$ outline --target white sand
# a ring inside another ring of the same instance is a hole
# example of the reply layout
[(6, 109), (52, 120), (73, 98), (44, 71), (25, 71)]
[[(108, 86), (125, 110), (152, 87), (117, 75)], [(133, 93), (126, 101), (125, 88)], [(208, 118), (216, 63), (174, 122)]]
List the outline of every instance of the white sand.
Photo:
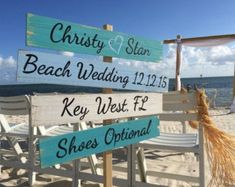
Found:
[[(197, 176), (199, 171), (198, 170), (198, 164), (194, 155), (190, 153), (183, 154), (173, 153), (163, 153), (155, 151), (147, 151), (146, 155), (148, 159), (147, 164), (151, 170), (162, 171), (170, 173), (184, 174), (192, 176)], [(210, 113), (214, 121), (220, 129), (232, 134), (235, 135), (235, 114), (228, 114), (229, 110), (221, 108), (222, 109), (210, 110)], [(4, 167), (0, 177), (0, 186), (27, 186), (27, 173), (23, 170), (15, 170)], [(64, 187), (71, 186), (71, 181), (68, 179), (47, 175), (39, 175), (35, 187)], [(150, 180), (152, 183), (157, 184), (175, 187), (180, 186), (191, 186), (193, 185), (180, 181), (171, 180), (160, 178), (152, 178), (151, 176)], [(160, 127), (161, 131), (168, 132), (181, 132), (182, 126), (176, 122), (168, 123), (164, 123), (162, 122)], [(115, 151), (113, 156), (114, 158), (114, 165), (123, 166), (127, 166), (126, 160), (126, 156), (124, 151)], [(16, 123), (27, 121), (27, 116), (18, 117), (12, 116), (8, 116), (8, 120), (12, 122), (18, 122)], [(114, 177), (126, 178), (127, 174), (119, 172), (114, 171), (113, 174)], [(210, 178), (210, 174), (209, 170), (208, 163), (206, 163), (206, 177), (207, 183)], [(90, 186), (92, 187), (96, 187), (96, 184), (92, 184), (86, 181), (82, 186), (86, 187)], [(196, 132), (189, 127), (187, 127), (187, 132)], [(102, 157), (98, 157), (99, 161), (102, 161)]]

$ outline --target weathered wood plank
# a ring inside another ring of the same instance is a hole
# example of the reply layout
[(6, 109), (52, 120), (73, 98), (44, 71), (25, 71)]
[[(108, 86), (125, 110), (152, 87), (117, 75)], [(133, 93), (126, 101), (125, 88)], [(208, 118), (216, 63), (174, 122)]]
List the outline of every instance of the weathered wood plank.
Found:
[(154, 137), (159, 136), (159, 128), (158, 130), (159, 121), (157, 118), (152, 116), (153, 117), (144, 118), (140, 120), (135, 120), (122, 123), (112, 124), (114, 125), (105, 126), (97, 128), (93, 128), (88, 130), (71, 133), (64, 135), (53, 137), (41, 139), (39, 145), (40, 149), (40, 153), (41, 167), (43, 168), (51, 166), (57, 164), (62, 163), (93, 154), (102, 152), (124, 146), (136, 143), (140, 141), (148, 139)]
[(117, 32), (111, 32), (92, 27), (82, 25), (36, 15), (28, 14), (27, 17), (27, 45), (30, 46), (41, 47), (65, 51), (103, 56), (109, 56), (123, 58), (140, 60), (145, 61), (150, 61), (154, 62), (159, 61), (162, 57), (163, 45), (160, 41), (148, 40), (143, 38), (125, 34)]
[(163, 121), (179, 121), (184, 122), (182, 121), (198, 120), (198, 114), (196, 113), (188, 113), (190, 114), (182, 113), (161, 113), (163, 114), (158, 114), (160, 120)]
[(59, 125), (57, 124), (75, 123), (81, 121), (89, 121), (109, 119), (114, 119), (132, 116), (142, 116), (156, 114), (162, 112), (162, 94), (156, 93), (125, 93), (121, 94), (95, 94), (57, 95), (55, 96), (51, 95), (31, 96), (31, 100), (32, 124), (34, 126)]
[(28, 108), (21, 108), (13, 109), (9, 109), (1, 108), (0, 106), (0, 113), (6, 115), (25, 115), (29, 114), (29, 112)]
[(0, 114), (9, 115), (24, 115), (29, 114), (29, 110), (27, 100), (25, 96), (14, 96), (12, 97), (0, 97)]
[(105, 88), (111, 88), (129, 90), (140, 90), (145, 91), (164, 92), (168, 91), (168, 83), (169, 81), (166, 75), (162, 72), (156, 72), (154, 73), (149, 70), (136, 70), (117, 63), (110, 64), (99, 61), (89, 62), (89, 60), (83, 58), (67, 57), (63, 55), (59, 55), (39, 52), (25, 51), (20, 50), (18, 57), (17, 81), (21, 82), (32, 83), (42, 83), (61, 84), (70, 85), (85, 86)]
[[(103, 170), (104, 182), (103, 180), (104, 187), (112, 187), (113, 185), (113, 178), (112, 165), (113, 167), (112, 160), (112, 150), (108, 150), (110, 151), (103, 152)], [(104, 56), (103, 58), (103, 62), (106, 63), (112, 63), (113, 59), (112, 57), (108, 56)], [(102, 91), (102, 93), (107, 94), (112, 94), (112, 92), (113, 92), (111, 88), (103, 88)], [(104, 30), (111, 31), (113, 31), (113, 26), (107, 24), (103, 26)], [(109, 125), (113, 123), (113, 120), (111, 119), (105, 119), (107, 120), (103, 120), (103, 125)]]
[(170, 102), (179, 103), (177, 102), (187, 101), (191, 103), (195, 103), (197, 102), (196, 99), (196, 94), (194, 93), (181, 94), (180, 92), (168, 92), (163, 95), (163, 99), (164, 103)]
[(13, 102), (11, 103), (18, 102), (22, 102), (26, 101), (26, 96), (8, 96), (6, 97), (0, 97), (0, 102)]
[(20, 102), (16, 102), (12, 103), (13, 102), (9, 103), (11, 102), (1, 102), (0, 100), (0, 110), (3, 109), (23, 109), (27, 108), (27, 103), (24, 101)]
[(147, 175), (156, 177), (157, 175), (160, 178), (165, 178), (175, 180), (185, 181), (188, 182), (198, 183), (199, 182), (199, 178), (194, 176), (191, 176), (187, 175), (186, 171), (184, 175), (182, 175), (169, 173), (165, 173), (154, 171), (147, 171)]
[(163, 103), (163, 110), (166, 111), (184, 111), (193, 110), (197, 109), (197, 106), (193, 104), (189, 103), (164, 103), (164, 102), (163, 100), (164, 105)]

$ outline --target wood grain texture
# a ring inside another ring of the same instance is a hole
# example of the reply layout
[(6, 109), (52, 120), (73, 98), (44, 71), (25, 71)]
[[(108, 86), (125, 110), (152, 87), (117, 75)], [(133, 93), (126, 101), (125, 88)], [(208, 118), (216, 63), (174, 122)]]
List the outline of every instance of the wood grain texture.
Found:
[(130, 59), (155, 62), (159, 61), (162, 57), (163, 46), (161, 42), (152, 40), (148, 40), (143, 38), (125, 34), (117, 32), (112, 32), (103, 30), (96, 28), (50, 18), (31, 14), (27, 14), (27, 45), (29, 46), (40, 47), (64, 51), (71, 51), (76, 53), (80, 53), (96, 55), (101, 56), (107, 56)]
[(103, 63), (100, 61), (91, 61), (91, 60), (72, 57), (68, 57), (63, 55), (59, 55), (39, 52), (28, 51), (24, 51), (20, 50), (18, 57), (17, 80), (18, 82), (27, 83), (42, 83), (59, 84), (81, 86), (91, 87), (110, 88), (128, 90), (137, 90), (157, 92), (164, 92), (168, 91), (169, 80), (166, 75), (162, 72), (154, 72), (154, 73), (147, 69), (140, 70), (127, 67), (116, 62), (112, 64), (108, 63)]
[(197, 109), (197, 106), (193, 104), (189, 103), (164, 103), (163, 106), (163, 110), (166, 111), (186, 111), (193, 110)]
[[(104, 187), (112, 187), (113, 185), (113, 174), (112, 169), (113, 171), (112, 156), (112, 150), (108, 150), (110, 151), (103, 152), (103, 173), (104, 179), (103, 184), (104, 182)], [(113, 60), (112, 57), (108, 56), (104, 56), (103, 58), (103, 62), (106, 63), (112, 63)], [(104, 24), (106, 25), (103, 25), (103, 29), (109, 31), (113, 31), (113, 26), (108, 24)], [(112, 89), (110, 88), (103, 88), (102, 92), (105, 94), (110, 94), (112, 93)], [(111, 119), (106, 119), (108, 120), (103, 120), (103, 125), (109, 125), (113, 123), (113, 120)]]
[(196, 122), (199, 118), (198, 119), (198, 114), (196, 113), (170, 113), (171, 114), (167, 113), (162, 113), (158, 115), (160, 120), (163, 121), (181, 121), (179, 122), (187, 121), (196, 120)]
[(41, 139), (39, 145), (40, 149), (40, 153), (41, 167), (43, 168), (51, 166), (57, 164), (62, 163), (93, 154), (98, 153), (105, 151), (132, 144), (154, 137), (159, 136), (159, 128), (158, 130), (159, 120), (155, 117), (150, 117), (139, 120), (135, 120), (122, 123), (119, 123), (97, 128), (95, 128), (83, 131), (79, 131), (59, 136)]
[(121, 94), (95, 94), (53, 95), (49, 95), (31, 96), (32, 123), (33, 126), (38, 126), (43, 125), (43, 126), (63, 124), (70, 123), (75, 123), (81, 121), (89, 121), (109, 119), (115, 119), (124, 117), (137, 116), (142, 116), (156, 114), (162, 112), (162, 94), (156, 93), (125, 93)]
[(29, 114), (29, 104), (28, 104), (26, 96), (13, 96), (11, 97), (0, 97), (0, 114), (9, 115), (25, 115)]
[(168, 92), (167, 94), (166, 92), (163, 96), (164, 103), (181, 103), (187, 101), (188, 103), (197, 104), (197, 99), (195, 93), (192, 93), (182, 94), (179, 92)]

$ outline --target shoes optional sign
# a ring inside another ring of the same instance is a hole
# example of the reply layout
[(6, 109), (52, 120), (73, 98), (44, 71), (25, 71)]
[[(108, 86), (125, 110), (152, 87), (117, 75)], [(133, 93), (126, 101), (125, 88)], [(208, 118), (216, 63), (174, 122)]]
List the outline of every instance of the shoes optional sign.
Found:
[(127, 90), (139, 90), (146, 91), (161, 92), (168, 91), (168, 84), (169, 80), (164, 74), (164, 72), (151, 72), (146, 69), (139, 69), (127, 68), (126, 66), (115, 63), (103, 63), (100, 61), (90, 61), (86, 59), (77, 58), (73, 57), (67, 57), (63, 55), (50, 54), (46, 53), (27, 51), (19, 51), (18, 62), (17, 75), (17, 79), (19, 82), (34, 83), (45, 83), (58, 84), (71, 85), (91, 87), (110, 88), (120, 89)]
[(54, 137), (40, 139), (39, 148), (40, 146), (40, 153), (41, 167), (43, 168), (70, 161), (75, 159), (110, 150), (123, 146), (125, 146), (139, 142), (154, 137), (159, 136), (159, 128), (158, 130), (159, 120), (155, 117), (151, 117), (145, 118), (139, 120), (135, 120), (122, 123), (114, 124), (102, 127), (96, 128), (91, 129), (83, 131), (79, 131), (72, 133), (67, 134)]
[(104, 56), (108, 56), (122, 58), (156, 62), (160, 60), (162, 57), (163, 46), (161, 42), (152, 40), (148, 40), (140, 37), (137, 37), (117, 32), (112, 32), (103, 30), (96, 28), (73, 23), (41, 16), (31, 14), (27, 14), (27, 45), (30, 46), (40, 47), (58, 50), (95, 55)]

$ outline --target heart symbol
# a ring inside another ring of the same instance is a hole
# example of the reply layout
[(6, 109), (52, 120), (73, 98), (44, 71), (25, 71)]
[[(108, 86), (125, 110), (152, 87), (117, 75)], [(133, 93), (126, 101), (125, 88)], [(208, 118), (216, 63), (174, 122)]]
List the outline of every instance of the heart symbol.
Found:
[(121, 48), (123, 43), (123, 39), (124, 40), (122, 36), (118, 35), (113, 39), (110, 39), (109, 41), (109, 45), (110, 49), (116, 53), (117, 54), (119, 54)]

